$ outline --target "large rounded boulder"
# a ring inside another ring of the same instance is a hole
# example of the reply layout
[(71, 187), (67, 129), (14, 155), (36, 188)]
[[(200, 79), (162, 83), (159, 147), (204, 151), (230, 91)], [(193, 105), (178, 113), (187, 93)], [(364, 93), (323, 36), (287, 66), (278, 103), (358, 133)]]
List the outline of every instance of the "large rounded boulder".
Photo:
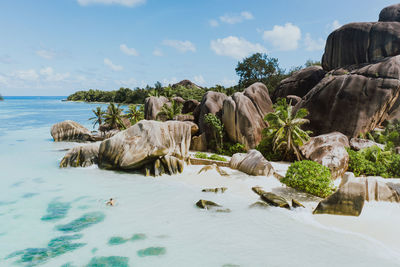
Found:
[(285, 98), (290, 95), (301, 97), (305, 96), (315, 85), (323, 79), (326, 73), (321, 66), (311, 66), (298, 71), (297, 71), (287, 78), (281, 81), (277, 88), (274, 91), (271, 96), (272, 99), (275, 103), (278, 98)]
[(366, 133), (374, 129), (388, 117), (392, 107), (396, 101), (400, 92), (400, 56), (386, 58), (374, 64), (369, 64), (355, 65), (342, 68), (329, 72), (323, 80), (319, 83), (295, 106), (294, 111), (300, 108), (306, 108), (309, 112), (308, 118), (311, 122), (307, 126), (309, 130), (312, 130), (314, 135), (318, 135), (338, 131), (344, 134), (349, 138), (356, 137), (361, 133)]
[(242, 143), (247, 149), (255, 148), (261, 140), (262, 136), (262, 130), (268, 126), (264, 119), (266, 114), (273, 111), (272, 102), (269, 96), (267, 87), (261, 83), (256, 83), (245, 89), (244, 93), (237, 92), (232, 96), (226, 99), (223, 103), (223, 110), (222, 121), (230, 141)]
[(379, 15), (379, 21), (384, 22), (400, 22), (400, 4), (397, 4), (393, 5), (383, 8)]
[(273, 175), (275, 171), (270, 162), (267, 161), (259, 151), (255, 150), (251, 150), (246, 153), (237, 153), (233, 155), (231, 159), (229, 164), (231, 169), (236, 169), (247, 174), (257, 176), (268, 176)]
[(98, 163), (98, 156), (99, 152), (100, 142), (95, 142), (97, 143), (94, 143), (82, 146), (75, 147), (69, 150), (60, 163), (60, 167), (64, 168), (65, 167), (87, 167)]
[(67, 120), (56, 124), (52, 126), (51, 130), (51, 134), (55, 142), (66, 141), (81, 142), (94, 141), (94, 139), (89, 130), (83, 126), (76, 122), (69, 120)]
[(102, 142), (100, 146), (98, 163), (100, 168), (126, 170), (128, 171), (141, 169), (146, 171), (146, 174), (151, 174), (157, 176), (166, 173), (172, 174), (183, 171), (183, 162), (187, 160), (191, 137), (191, 127), (188, 123), (176, 121), (171, 121), (163, 122), (142, 120), (133, 126), (125, 130)]
[(362, 23), (353, 23), (347, 24), (332, 32), (329, 36), (326, 43), (325, 50), (322, 60), (322, 65), (325, 70), (329, 71), (337, 68), (356, 64), (369, 63), (373, 63), (386, 57), (396, 56), (400, 54), (400, 22), (364, 22)]
[(145, 99), (144, 116), (146, 120), (156, 120), (158, 112), (159, 113), (160, 112), (163, 105), (170, 101), (167, 98), (163, 96), (157, 97), (151, 96)]
[(345, 148), (350, 148), (349, 142), (347, 137), (341, 133), (337, 132), (331, 133), (314, 137), (311, 137), (309, 141), (304, 144), (300, 149), (305, 158), (319, 163), (320, 164), (329, 168), (331, 172), (332, 180), (342, 176), (346, 171), (348, 167), (349, 160), (349, 156)]

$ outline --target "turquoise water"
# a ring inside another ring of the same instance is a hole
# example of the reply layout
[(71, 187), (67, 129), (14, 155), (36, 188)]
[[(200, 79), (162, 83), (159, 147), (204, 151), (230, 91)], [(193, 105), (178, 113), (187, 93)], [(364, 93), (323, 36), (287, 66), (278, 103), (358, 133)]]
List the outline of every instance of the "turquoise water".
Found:
[[(21, 98), (17, 97), (0, 102), (0, 266), (231, 266), (399, 266), (399, 248), (368, 233), (386, 231), (391, 236), (399, 237), (397, 206), (388, 205), (385, 211), (393, 211), (393, 217), (382, 218), (371, 209), (364, 217), (347, 219), (334, 218), (341, 221), (333, 226), (319, 223), (308, 211), (290, 211), (274, 208), (265, 210), (248, 208), (258, 197), (240, 191), (250, 191), (250, 185), (268, 183), (267, 178), (254, 178), (237, 172), (228, 178), (223, 178), (212, 172), (202, 176), (198, 175), (196, 167), (187, 167), (183, 174), (173, 177), (147, 178), (140, 175), (100, 170), (96, 167), (59, 169), (58, 164), (67, 149), (77, 144), (67, 143), (53, 143), (50, 134), (50, 126), (57, 122), (70, 119), (90, 127), (91, 109), (96, 108), (96, 104), (61, 102), (62, 97)], [(200, 199), (209, 199), (231, 209), (232, 213), (216, 213), (199, 210), (193, 205)], [(211, 187), (228, 186), (226, 194), (209, 194), (200, 192), (204, 187), (203, 182)], [(356, 229), (367, 229), (361, 233), (339, 227), (340, 223), (345, 223)], [(116, 207), (108, 207), (104, 204), (111, 196), (117, 200)]]

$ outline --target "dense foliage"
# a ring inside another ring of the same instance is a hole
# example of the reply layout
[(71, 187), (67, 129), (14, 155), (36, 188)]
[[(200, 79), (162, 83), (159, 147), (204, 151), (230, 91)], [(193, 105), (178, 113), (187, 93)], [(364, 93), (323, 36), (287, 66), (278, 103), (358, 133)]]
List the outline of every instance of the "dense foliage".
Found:
[(183, 105), (177, 101), (173, 100), (172, 99), (171, 103), (165, 103), (162, 107), (160, 111), (157, 115), (157, 117), (160, 116), (164, 117), (167, 120), (173, 120), (175, 116), (181, 114), (182, 112)]
[(279, 67), (278, 60), (277, 58), (269, 58), (266, 54), (262, 53), (255, 53), (237, 64), (235, 70), (239, 78), (239, 85), (241, 88), (245, 88), (256, 82), (261, 82), (265, 84), (271, 93), (275, 88), (276, 88), (280, 81), (287, 77), (284, 70)]
[(97, 107), (97, 108), (92, 110), (93, 114), (94, 112), (94, 117), (89, 118), (89, 120), (93, 120), (93, 129), (98, 123), (99, 126), (103, 124), (104, 116), (107, 113), (100, 108), (102, 107)]
[(281, 178), (281, 182), (292, 188), (312, 194), (323, 198), (328, 196), (334, 192), (334, 186), (332, 180), (330, 179), (331, 175), (330, 170), (326, 167), (316, 162), (312, 161), (305, 160), (303, 161), (298, 161), (294, 163), (289, 167), (285, 177)]
[(375, 146), (358, 151), (348, 149), (349, 157), (350, 157), (348, 170), (352, 172), (357, 176), (381, 176), (386, 178), (391, 177), (400, 177), (400, 155), (397, 154), (391, 151), (382, 151), (378, 146)]
[(274, 112), (269, 113), (264, 117), (269, 126), (263, 130), (263, 138), (257, 148), (268, 160), (295, 160), (293, 159), (301, 160), (302, 156), (299, 148), (309, 139), (309, 135), (311, 132), (302, 130), (300, 127), (309, 121), (303, 118), (308, 115), (308, 111), (305, 109), (299, 109), (294, 115), (291, 104), (286, 102), (286, 99), (279, 99), (277, 103), (274, 106)]
[(209, 156), (206, 153), (198, 152), (194, 154), (195, 158), (205, 159), (221, 161), (225, 162), (228, 160), (224, 157), (219, 155), (213, 154)]
[(133, 125), (140, 121), (144, 119), (144, 105), (129, 105), (128, 110), (128, 111), (124, 116), (129, 119), (129, 120), (132, 126)]
[(223, 148), (224, 128), (224, 126), (219, 118), (215, 115), (211, 113), (207, 113), (209, 114), (204, 115), (204, 120), (207, 125), (211, 128), (214, 138), (215, 139), (211, 141), (215, 143), (216, 147), (217, 150)]
[(379, 143), (384, 144), (389, 148), (394, 148), (400, 146), (400, 122), (396, 120), (394, 122), (388, 123), (387, 123), (386, 127), (382, 130), (376, 130), (369, 133), (364, 136), (360, 136), (367, 138), (371, 140)]

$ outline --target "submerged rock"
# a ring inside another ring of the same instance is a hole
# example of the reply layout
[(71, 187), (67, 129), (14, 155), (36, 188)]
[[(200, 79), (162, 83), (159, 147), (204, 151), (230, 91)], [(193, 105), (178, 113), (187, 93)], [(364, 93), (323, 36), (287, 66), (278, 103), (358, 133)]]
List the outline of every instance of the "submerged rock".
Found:
[(86, 128), (78, 123), (75, 122), (70, 120), (67, 120), (62, 122), (54, 124), (51, 129), (51, 134), (55, 142), (68, 141), (80, 142), (95, 141), (91, 134), (91, 132)]
[(225, 187), (221, 187), (219, 188), (210, 188), (202, 189), (202, 192), (210, 192), (217, 193), (221, 192), (219, 193), (223, 193), (228, 189)]
[(105, 217), (104, 213), (100, 212), (92, 212), (85, 214), (79, 218), (69, 223), (62, 225), (60, 225), (56, 226), (56, 229), (63, 232), (78, 232), (95, 224), (99, 223), (103, 221)]
[(146, 174), (158, 176), (164, 173), (174, 174), (183, 171), (183, 165), (189, 156), (189, 150), (191, 134), (191, 126), (185, 122), (171, 121), (163, 122), (142, 120), (133, 126), (102, 142), (99, 151), (99, 167), (104, 169), (135, 170), (144, 169)]
[(346, 174), (343, 179), (339, 189), (333, 194), (320, 202), (313, 213), (316, 214), (332, 214), (339, 215), (360, 216), (365, 201), (377, 201), (400, 202), (400, 197), (399, 193), (387, 184), (371, 177), (357, 178)]
[(255, 148), (261, 140), (262, 136), (262, 130), (268, 126), (264, 118), (266, 114), (273, 111), (271, 98), (270, 99), (267, 87), (261, 83), (255, 83), (243, 91), (245, 92), (237, 92), (230, 97), (224, 100), (223, 107), (222, 121), (229, 139), (234, 142), (238, 142), (245, 145), (247, 149)]
[(371, 140), (358, 138), (352, 138), (350, 141), (350, 146), (352, 149), (357, 151), (374, 146), (377, 146), (384, 151), (385, 145), (377, 143)]
[(47, 213), (47, 214), (42, 217), (41, 220), (44, 221), (49, 221), (56, 220), (60, 219), (65, 218), (68, 212), (71, 207), (71, 204), (67, 202), (66, 202), (53, 201), (48, 204)]
[(286, 199), (271, 192), (267, 192), (265, 191), (260, 187), (257, 186), (252, 188), (253, 192), (254, 192), (259, 195), (261, 199), (267, 203), (272, 206), (283, 208), (290, 209), (290, 206)]
[(275, 171), (272, 166), (263, 156), (259, 151), (255, 150), (251, 150), (246, 153), (237, 153), (233, 155), (230, 161), (230, 166), (232, 169), (236, 169), (250, 175), (261, 176), (268, 176), (273, 175)]
[(166, 248), (164, 247), (151, 247), (137, 251), (137, 255), (140, 257), (154, 256), (158, 256), (166, 254)]
[(108, 257), (95, 257), (91, 259), (91, 260), (86, 267), (127, 267), (129, 266), (128, 261), (129, 263), (129, 258), (127, 257), (115, 256), (112, 256)]
[(319, 163), (320, 164), (329, 168), (331, 172), (332, 179), (335, 179), (343, 175), (346, 171), (348, 167), (349, 160), (349, 156), (346, 148), (350, 147), (349, 142), (347, 137), (341, 133), (337, 132), (326, 134), (314, 137), (311, 137), (309, 141), (303, 145), (300, 149), (305, 158)]
[(98, 163), (98, 156), (99, 152), (100, 142), (97, 142), (92, 144), (81, 146), (75, 147), (69, 150), (68, 152), (61, 161), (60, 163), (60, 167), (62, 168), (69, 167), (87, 167)]

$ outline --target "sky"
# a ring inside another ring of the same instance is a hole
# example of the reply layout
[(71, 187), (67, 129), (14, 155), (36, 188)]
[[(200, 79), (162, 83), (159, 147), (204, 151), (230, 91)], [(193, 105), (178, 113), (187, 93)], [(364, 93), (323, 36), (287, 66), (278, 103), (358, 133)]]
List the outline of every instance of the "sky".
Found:
[(332, 1), (310, 0), (203, 0), (199, 1), (179, 0), (0, 0), (0, 83), (0, 94), (7, 96), (34, 95), (53, 95), (66, 96), (78, 90), (98, 89), (113, 90), (123, 87), (135, 88), (151, 85), (158, 81), (165, 85), (188, 79), (202, 86), (213, 86), (217, 84), (228, 86), (236, 84), (238, 80), (235, 70), (238, 61), (256, 52), (266, 53), (270, 57), (278, 58), (281, 67), (288, 70), (292, 67), (303, 65), (308, 59), (321, 60), (327, 36), (335, 29), (349, 22), (377, 21), (380, 9), (399, 2), (388, 0), (338, 0)]

